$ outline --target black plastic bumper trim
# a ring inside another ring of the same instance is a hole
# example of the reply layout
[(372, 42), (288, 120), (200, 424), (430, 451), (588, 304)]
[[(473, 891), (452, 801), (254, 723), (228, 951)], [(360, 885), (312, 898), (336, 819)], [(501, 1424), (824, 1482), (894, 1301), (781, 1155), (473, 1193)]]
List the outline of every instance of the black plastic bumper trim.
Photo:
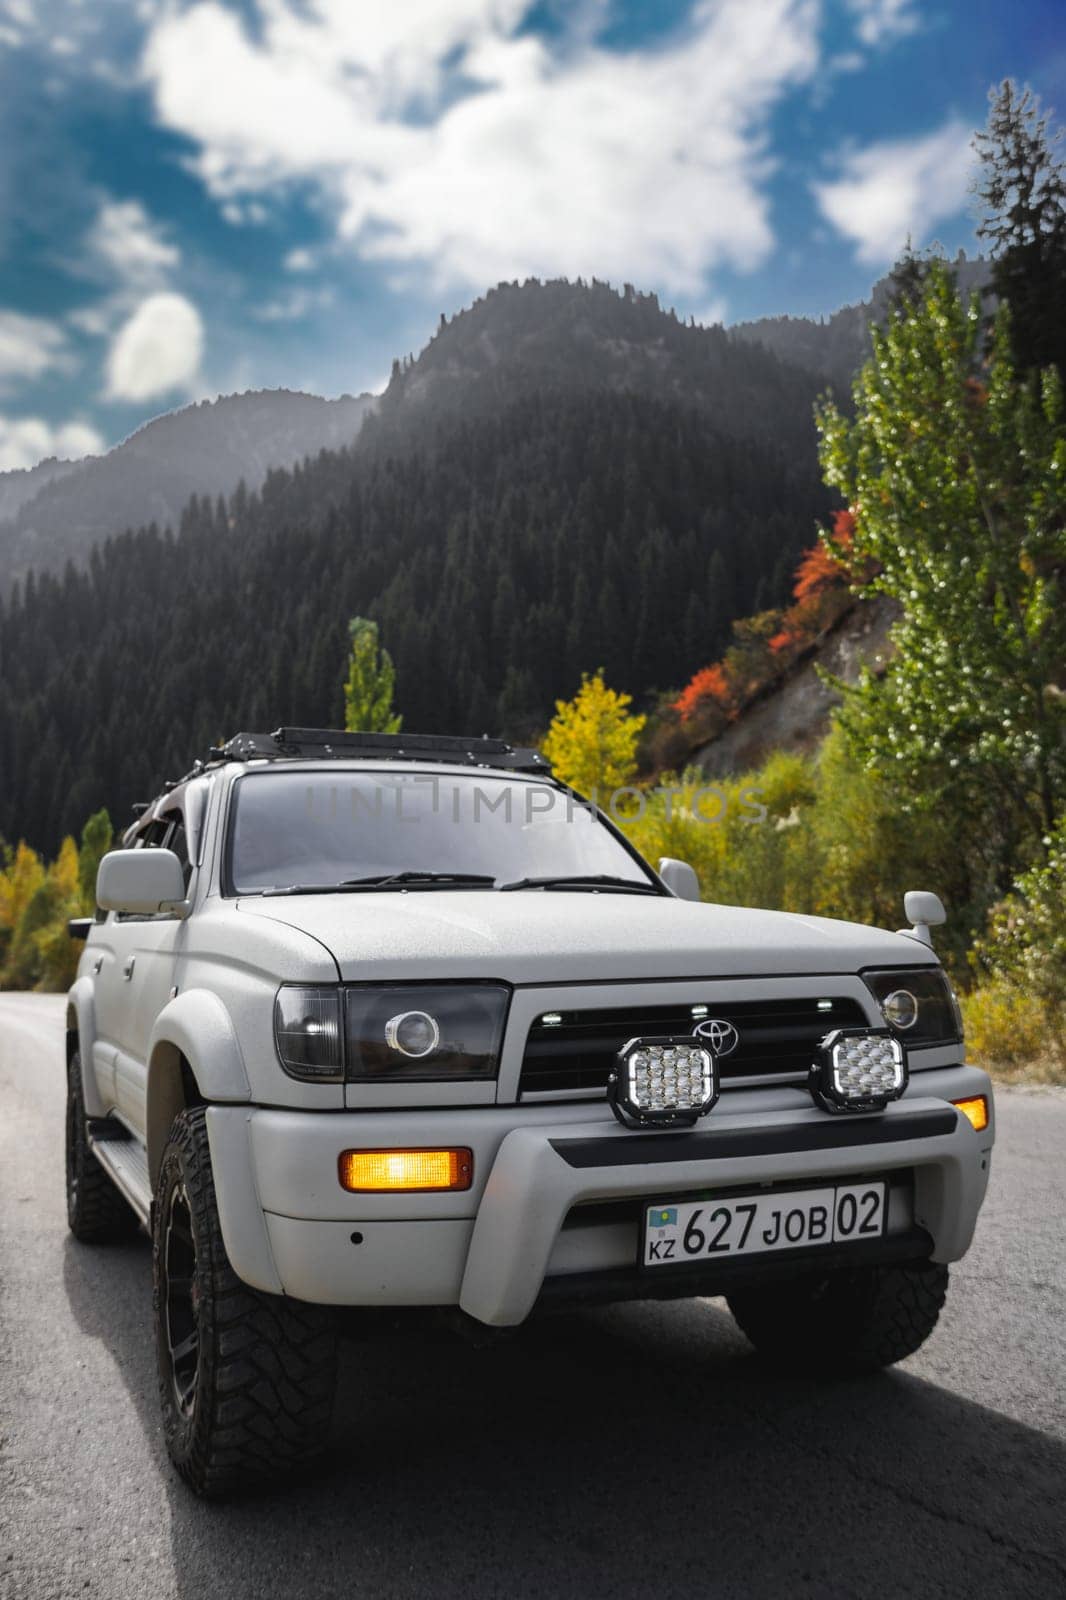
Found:
[(932, 1237), (919, 1226), (878, 1239), (811, 1250), (758, 1254), (714, 1263), (646, 1268), (635, 1267), (550, 1276), (544, 1280), (537, 1307), (564, 1307), (642, 1299), (674, 1299), (725, 1295), (750, 1283), (760, 1284), (857, 1266), (899, 1262), (920, 1262), (928, 1260), (934, 1247)]
[(758, 1156), (879, 1145), (954, 1133), (959, 1115), (952, 1106), (886, 1116), (826, 1116), (824, 1120), (731, 1130), (670, 1134), (634, 1133), (628, 1137), (550, 1140), (553, 1150), (574, 1168), (609, 1167), (712, 1160), (740, 1156)]

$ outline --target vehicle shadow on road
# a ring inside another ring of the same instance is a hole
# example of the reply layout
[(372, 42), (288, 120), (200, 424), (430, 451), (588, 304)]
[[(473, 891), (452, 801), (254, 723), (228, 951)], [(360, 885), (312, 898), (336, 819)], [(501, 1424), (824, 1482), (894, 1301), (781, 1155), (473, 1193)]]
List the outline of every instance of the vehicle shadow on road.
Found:
[(896, 1596), (1060, 1595), (1066, 1588), (1062, 1502), (1066, 1449), (1055, 1440), (903, 1372), (828, 1385), (774, 1376), (756, 1360), (720, 1302), (618, 1307), (542, 1319), (507, 1340), (479, 1349), (431, 1321), (393, 1319), (365, 1341), (345, 1341), (330, 1457), (316, 1474), (223, 1505), (199, 1503), (173, 1475), (161, 1446), (147, 1303), (148, 1247), (95, 1255), (68, 1241), (64, 1283), (83, 1334), (107, 1342), (138, 1411), (169, 1500), (174, 1586), (180, 1596), (251, 1600), (324, 1597), (565, 1597), (655, 1600), (676, 1596)]

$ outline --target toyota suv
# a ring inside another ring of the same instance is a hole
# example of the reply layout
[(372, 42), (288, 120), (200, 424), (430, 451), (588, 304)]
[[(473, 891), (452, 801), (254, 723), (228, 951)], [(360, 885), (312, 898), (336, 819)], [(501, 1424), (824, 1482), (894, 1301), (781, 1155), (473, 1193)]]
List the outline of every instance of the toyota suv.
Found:
[(193, 1489), (213, 1495), (307, 1460), (327, 1438), (335, 1371), (337, 1308), (445, 1307), (467, 1327), (512, 1328), (543, 1307), (654, 1297), (724, 1296), (741, 1329), (764, 1358), (809, 1371), (873, 1370), (912, 1354), (935, 1327), (953, 1263), (968, 1250), (986, 1188), (994, 1129), (989, 1077), (965, 1063), (959, 1012), (928, 931), (944, 914), (934, 894), (908, 894), (906, 933), (800, 915), (700, 903), (695, 873), (680, 861), (649, 867), (607, 817), (553, 777), (542, 757), (499, 741), (287, 729), (234, 737), (146, 807), (99, 868), (96, 917), (71, 926), (86, 942), (67, 1008), (66, 1198), (75, 1237), (102, 1243), (142, 1225), (151, 1233), (160, 1400), (166, 1447)]

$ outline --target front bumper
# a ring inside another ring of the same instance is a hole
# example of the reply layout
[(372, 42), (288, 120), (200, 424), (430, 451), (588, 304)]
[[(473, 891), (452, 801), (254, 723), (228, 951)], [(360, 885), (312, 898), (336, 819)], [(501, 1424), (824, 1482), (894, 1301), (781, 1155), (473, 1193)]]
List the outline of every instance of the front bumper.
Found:
[[(802, 1091), (740, 1093), (723, 1102), (695, 1131), (636, 1133), (621, 1129), (602, 1104), (371, 1113), (320, 1114), (212, 1105), (207, 1120), (223, 1234), (235, 1272), (256, 1287), (318, 1303), (379, 1306), (456, 1305), (481, 1322), (504, 1327), (522, 1322), (540, 1299), (716, 1292), (701, 1268), (680, 1268), (681, 1277), (637, 1269), (640, 1200), (664, 1201), (706, 1191), (883, 1174), (891, 1179), (891, 1206), (881, 1257), (919, 1254), (947, 1263), (967, 1252), (987, 1185), (995, 1125), (978, 1134), (948, 1101), (992, 1092), (986, 1073), (957, 1065), (914, 1075), (906, 1095), (877, 1117), (833, 1117), (816, 1109)], [(342, 1148), (461, 1143), (474, 1148), (475, 1185), (468, 1193), (394, 1196), (348, 1195), (337, 1183), (336, 1158)], [(781, 1263), (769, 1254), (728, 1264), (741, 1273), (769, 1276), (780, 1266), (795, 1270), (798, 1252)]]

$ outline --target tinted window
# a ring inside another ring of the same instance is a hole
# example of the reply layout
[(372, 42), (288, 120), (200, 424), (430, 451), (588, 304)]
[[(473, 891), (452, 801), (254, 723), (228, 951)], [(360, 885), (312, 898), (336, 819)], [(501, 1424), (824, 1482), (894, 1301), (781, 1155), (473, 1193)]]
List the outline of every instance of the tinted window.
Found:
[(169, 821), (162, 819), (157, 819), (146, 825), (138, 834), (133, 842), (132, 848), (159, 848), (163, 846), (170, 827)]
[(607, 874), (647, 884), (650, 880), (638, 861), (601, 821), (559, 789), (545, 783), (516, 778), (407, 772), (340, 772), (273, 772), (248, 774), (237, 782), (231, 827), (230, 879), (236, 893), (293, 885), (331, 886), (357, 877), (411, 871), (489, 874), (498, 884), (529, 876)]
[(191, 876), (192, 868), (189, 857), (187, 836), (183, 818), (181, 812), (168, 812), (163, 819), (169, 826), (165, 841), (166, 847), (176, 854), (182, 866), (184, 881), (187, 889)]

